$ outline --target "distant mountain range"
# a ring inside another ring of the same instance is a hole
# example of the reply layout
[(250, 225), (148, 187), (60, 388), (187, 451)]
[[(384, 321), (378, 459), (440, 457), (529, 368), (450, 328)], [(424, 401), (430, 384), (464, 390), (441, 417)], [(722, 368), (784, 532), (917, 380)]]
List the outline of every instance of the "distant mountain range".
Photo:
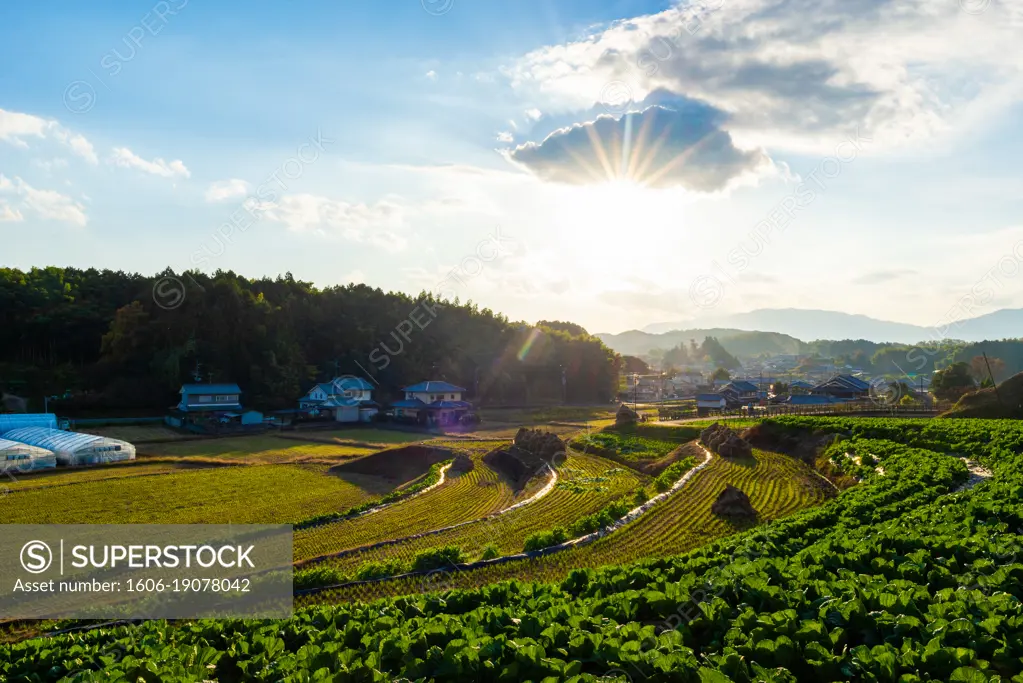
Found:
[[(773, 351), (780, 353), (802, 353), (801, 341), (828, 340), (865, 340), (877, 343), (911, 343), (958, 339), (970, 342), (1023, 337), (1023, 309), (1003, 309), (974, 318), (962, 320), (945, 328), (929, 327), (876, 319), (868, 316), (821, 310), (791, 309), (760, 309), (744, 313), (700, 318), (695, 320), (651, 324), (642, 329), (615, 334), (597, 334), (609, 347), (620, 353), (633, 355), (644, 354), (655, 348), (667, 349), (694, 338), (701, 342), (704, 336), (716, 336), (721, 342), (732, 338), (732, 344), (726, 345), (733, 354), (746, 355), (746, 349), (736, 347), (737, 343), (754, 353)], [(751, 337), (748, 332), (773, 333)]]

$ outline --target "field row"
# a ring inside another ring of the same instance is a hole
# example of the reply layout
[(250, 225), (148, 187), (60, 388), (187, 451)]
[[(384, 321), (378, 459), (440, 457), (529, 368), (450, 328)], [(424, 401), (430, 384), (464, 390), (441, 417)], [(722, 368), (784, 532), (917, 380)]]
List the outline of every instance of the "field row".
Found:
[(430, 530), (478, 518), (507, 507), (516, 502), (516, 494), (505, 480), (482, 462), (482, 454), (498, 444), (477, 443), (471, 455), (475, 466), (471, 472), (449, 475), (444, 484), (420, 496), (369, 515), (296, 532), (295, 537), (295, 560), (302, 560), (338, 552), (385, 540), (418, 534)]
[(832, 493), (809, 467), (788, 456), (755, 450), (755, 460), (743, 462), (731, 461), (717, 457), (676, 493), (637, 520), (614, 533), (589, 545), (534, 559), (505, 563), (476, 570), (432, 576), (429, 581), (415, 578), (355, 586), (301, 599), (301, 603), (363, 601), (382, 597), (440, 589), (477, 587), (503, 580), (559, 581), (574, 569), (622, 563), (650, 557), (661, 557), (681, 553), (748, 527), (751, 523), (735, 523), (711, 514), (711, 505), (728, 483), (746, 492), (758, 514), (757, 523), (778, 519), (826, 500)]
[[(364, 476), (357, 484), (327, 473), (327, 465), (266, 465), (253, 467), (220, 467), (197, 469), (152, 476), (133, 476), (85, 481), (57, 488), (27, 488), (0, 498), (0, 516), (6, 523), (39, 524), (110, 523), (186, 524), (205, 523), (293, 523), (309, 517), (357, 506), (387, 493), (389, 489), (383, 481)], [(139, 466), (124, 469), (138, 470)]]
[[(635, 490), (646, 481), (642, 475), (595, 457), (570, 452), (565, 464), (558, 470), (559, 485), (538, 501), (508, 513), (426, 537), (329, 560), (318, 564), (352, 575), (359, 566), (368, 562), (380, 562), (397, 559), (406, 562), (422, 551), (445, 546), (458, 546), (470, 560), (479, 558), (485, 548), (492, 547), (502, 556), (521, 552), (525, 540), (530, 534), (560, 525), (568, 525), (580, 518), (598, 511), (610, 502)], [(385, 540), (383, 533), (375, 540)], [(437, 524), (432, 528), (440, 528), (445, 525)]]

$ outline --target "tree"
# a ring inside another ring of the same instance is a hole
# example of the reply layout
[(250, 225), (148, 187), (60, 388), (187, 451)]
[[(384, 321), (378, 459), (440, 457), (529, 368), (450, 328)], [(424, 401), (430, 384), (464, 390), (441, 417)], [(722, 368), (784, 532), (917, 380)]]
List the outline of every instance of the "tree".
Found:
[(730, 374), (728, 370), (723, 367), (719, 367), (712, 373), (711, 378), (713, 380), (726, 380), (726, 381), (730, 379)]
[[(264, 409), (291, 407), (312, 384), (329, 373), (362, 375), (372, 382), (381, 403), (399, 396), (401, 386), (434, 378), (470, 388), (473, 402), (520, 403), (529, 400), (607, 403), (614, 393), (621, 362), (616, 354), (578, 325), (553, 320), (537, 326), (516, 322), (471, 302), (440, 300), (432, 294), (388, 292), (360, 284), (320, 289), (289, 276), (249, 279), (229, 271), (176, 273), (169, 270), (149, 277), (121, 272), (52, 267), (25, 271), (0, 267), (0, 382), (5, 390), (33, 399), (71, 389), (75, 398), (61, 404), (64, 411), (111, 414), (128, 408), (161, 411), (177, 401), (176, 391), (201, 367), (203, 381), (235, 382), (242, 388), (244, 405)], [(168, 281), (183, 298), (159, 301)]]
[(962, 362), (956, 362), (944, 369), (934, 373), (931, 385), (931, 390), (937, 398), (944, 400), (956, 400), (964, 394), (976, 388), (969, 364)]
[(648, 364), (638, 357), (625, 355), (627, 356), (622, 356), (622, 365), (623, 371), (629, 374), (650, 374), (650, 368)]
[(971, 375), (979, 383), (983, 383), (986, 379), (990, 384), (990, 378), (988, 370), (988, 365), (990, 365), (990, 375), (994, 375), (994, 381), (999, 382), (1005, 379), (1006, 375), (1006, 364), (1002, 359), (994, 357), (988, 357), (987, 363), (982, 355), (972, 357), (969, 363)]
[(772, 386), (772, 392), (776, 395), (783, 395), (789, 393), (789, 385), (784, 382), (775, 382)]
[(732, 354), (728, 352), (716, 338), (708, 336), (705, 339), (701, 347), (701, 353), (704, 357), (708, 358), (716, 365), (723, 368), (732, 369), (741, 367), (741, 363)]

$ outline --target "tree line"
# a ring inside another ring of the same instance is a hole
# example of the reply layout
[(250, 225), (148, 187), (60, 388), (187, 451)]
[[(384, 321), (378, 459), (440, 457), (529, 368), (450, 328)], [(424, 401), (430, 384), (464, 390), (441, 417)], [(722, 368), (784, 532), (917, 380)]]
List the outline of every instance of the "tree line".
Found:
[(265, 409), (292, 407), (314, 382), (340, 375), (363, 376), (376, 386), (375, 397), (383, 401), (400, 396), (400, 387), (425, 380), (444, 380), (467, 388), (470, 400), (493, 404), (609, 402), (614, 395), (620, 357), (576, 324), (551, 321), (532, 324), (509, 321), (505, 316), (472, 303), (437, 299), (424, 291), (417, 296), (385, 291), (360, 284), (320, 288), (286, 275), (275, 278), (249, 279), (229, 271), (176, 273), (170, 270), (151, 276), (107, 270), (50, 267), (27, 270), (0, 269), (0, 390), (27, 397), (38, 410), (43, 396), (58, 396), (57, 409), (68, 411), (159, 410), (175, 404), (181, 384), (197, 381), (239, 383), (245, 405)]

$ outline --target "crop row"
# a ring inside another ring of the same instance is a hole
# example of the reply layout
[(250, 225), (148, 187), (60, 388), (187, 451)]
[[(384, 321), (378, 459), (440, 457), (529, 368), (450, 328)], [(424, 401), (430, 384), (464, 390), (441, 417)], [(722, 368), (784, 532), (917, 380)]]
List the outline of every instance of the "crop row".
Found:
[(368, 515), (295, 532), (295, 559), (302, 560), (360, 547), (381, 541), (413, 535), (465, 521), (476, 519), (509, 506), (515, 502), (515, 493), (504, 479), (482, 462), (480, 454), (473, 454), (475, 468), (467, 473), (449, 474), (441, 486), (409, 500)]
[[(557, 488), (535, 502), (504, 514), (429, 536), (328, 560), (318, 566), (330, 567), (340, 576), (354, 577), (360, 566), (371, 562), (380, 563), (396, 560), (404, 564), (417, 554), (432, 547), (458, 546), (469, 559), (478, 559), (489, 545), (503, 555), (521, 552), (525, 539), (531, 534), (559, 524), (570, 524), (579, 518), (599, 510), (609, 502), (633, 490), (644, 482), (643, 476), (630, 470), (614, 467), (602, 459), (569, 451), (567, 460), (558, 471), (560, 482), (571, 485)], [(436, 524), (431, 528), (441, 528), (444, 524)], [(390, 539), (402, 534), (391, 534)]]
[[(429, 582), (414, 578), (376, 584), (346, 587), (330, 594), (301, 599), (302, 605), (324, 600), (339, 601), (356, 600), (365, 601), (382, 597), (435, 589), (439, 584), (448, 587), (477, 587), (504, 580), (549, 581), (561, 580), (574, 569), (630, 562), (640, 559), (681, 553), (751, 525), (731, 522), (711, 514), (711, 505), (728, 483), (749, 494), (760, 523), (782, 518), (798, 510), (819, 504), (832, 495), (829, 487), (804, 464), (788, 456), (757, 450), (754, 461), (733, 461), (715, 457), (708, 466), (677, 492), (632, 523), (612, 534), (589, 545), (548, 556), (433, 577)], [(520, 547), (502, 549), (502, 555), (521, 551)], [(443, 545), (459, 544), (448, 537)]]
[(183, 471), (155, 476), (139, 476), (81, 482), (66, 486), (28, 489), (0, 498), (0, 517), (7, 523), (68, 524), (75, 523), (277, 523), (293, 523), (309, 517), (359, 505), (374, 499), (383, 491), (367, 489), (325, 473), (325, 466), (303, 465), (263, 465), (218, 467)]

